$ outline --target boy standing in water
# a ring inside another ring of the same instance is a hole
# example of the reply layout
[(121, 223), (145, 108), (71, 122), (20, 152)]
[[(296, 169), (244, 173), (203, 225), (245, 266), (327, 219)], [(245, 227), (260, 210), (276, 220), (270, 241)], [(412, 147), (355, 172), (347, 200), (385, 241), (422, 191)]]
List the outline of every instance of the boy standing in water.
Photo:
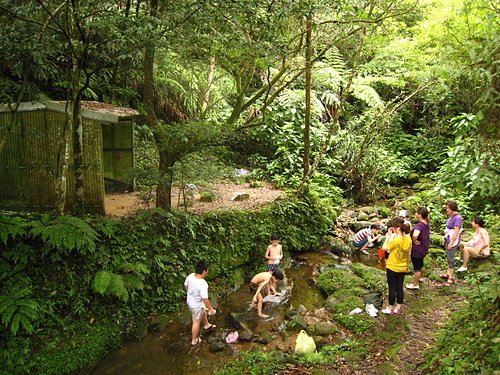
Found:
[[(280, 239), (279, 235), (273, 233), (270, 239), (271, 243), (266, 250), (265, 257), (267, 260), (267, 270), (271, 273), (279, 270), (279, 266), (280, 262), (283, 257), (282, 247), (279, 243)], [(272, 285), (268, 284), (267, 289), (267, 295), (271, 294), (271, 286)]]
[(279, 263), (283, 257), (282, 246), (279, 244), (280, 238), (277, 234), (271, 234), (271, 243), (266, 250), (265, 257), (267, 260), (267, 270), (272, 273), (273, 271), (277, 271), (279, 268)]
[(251, 305), (249, 306), (254, 307), (256, 303), (257, 305), (258, 316), (266, 319), (269, 315), (262, 314), (262, 310), (263, 298), (261, 293), (264, 286), (268, 285), (273, 295), (277, 295), (278, 294), (275, 289), (278, 280), (283, 280), (283, 273), (278, 270), (270, 272), (262, 272), (255, 275), (251, 280), (249, 286), (250, 291), (254, 294)]
[(205, 279), (208, 273), (208, 263), (204, 261), (200, 261), (196, 264), (195, 273), (191, 273), (185, 280), (184, 285), (187, 292), (187, 303), (192, 314), (192, 340), (191, 344), (194, 346), (201, 342), (201, 338), (199, 337), (200, 329), (200, 324), (202, 323), (204, 329), (211, 329), (216, 327), (216, 326), (208, 322), (207, 315), (212, 315), (216, 314), (216, 310), (212, 306), (208, 298), (208, 285)]

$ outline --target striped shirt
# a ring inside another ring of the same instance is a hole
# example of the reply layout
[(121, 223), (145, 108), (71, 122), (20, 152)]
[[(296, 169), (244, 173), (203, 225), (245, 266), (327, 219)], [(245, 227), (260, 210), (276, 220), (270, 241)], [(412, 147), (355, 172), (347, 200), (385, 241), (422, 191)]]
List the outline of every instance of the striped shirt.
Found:
[(366, 228), (359, 231), (354, 235), (353, 240), (355, 242), (360, 242), (361, 240), (373, 237), (373, 233), (371, 229), (370, 228)]

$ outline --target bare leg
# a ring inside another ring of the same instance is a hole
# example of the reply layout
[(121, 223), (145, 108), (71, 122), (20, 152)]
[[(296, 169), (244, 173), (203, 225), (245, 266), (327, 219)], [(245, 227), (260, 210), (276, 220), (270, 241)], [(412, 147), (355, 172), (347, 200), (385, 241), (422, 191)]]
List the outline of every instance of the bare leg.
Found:
[(267, 318), (269, 316), (262, 313), (263, 298), (261, 294), (260, 293), (257, 297), (257, 304), (258, 316), (263, 318)]
[(463, 267), (467, 268), (468, 264), (469, 261), (471, 256), (476, 257), (480, 256), (480, 251), (474, 247), (468, 246), (464, 246), (463, 251), (463, 263), (462, 267)]
[(412, 283), (414, 286), (418, 286), (419, 284), (422, 273), (422, 271), (417, 271), (415, 272), (414, 273), (414, 278)]
[(470, 259), (469, 249), (468, 247), (464, 247), (462, 252), (462, 256), (463, 262), (462, 267), (467, 267), (468, 265), (469, 257)]
[(448, 280), (453, 280), (454, 278), (454, 272), (455, 270), (451, 268), (448, 268), (447, 272), (448, 276)]
[(211, 326), (211, 325), (208, 320), (207, 312), (205, 311), (204, 311), (201, 321), (202, 323), (204, 328), (207, 329)]
[(192, 345), (196, 345), (198, 341), (200, 328), (200, 320), (203, 318), (199, 319), (195, 319), (193, 316), (192, 318)]

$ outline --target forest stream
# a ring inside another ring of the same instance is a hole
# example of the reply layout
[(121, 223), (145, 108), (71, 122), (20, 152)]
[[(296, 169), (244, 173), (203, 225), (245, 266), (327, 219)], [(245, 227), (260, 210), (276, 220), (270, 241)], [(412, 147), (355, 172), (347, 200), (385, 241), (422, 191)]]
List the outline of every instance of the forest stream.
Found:
[[(250, 351), (256, 346), (266, 350), (293, 348), (297, 334), (296, 329), (289, 335), (280, 334), (286, 327), (285, 314), (287, 310), (296, 308), (301, 305), (310, 310), (321, 308), (326, 298), (313, 283), (314, 275), (321, 266), (337, 264), (341, 262), (330, 253), (324, 252), (308, 252), (295, 256), (286, 270), (286, 288), (281, 282), (279, 288), (286, 296), (280, 304), (269, 302), (264, 304), (264, 313), (271, 316), (266, 320), (258, 318), (255, 309), (248, 309), (252, 297), (247, 282), (224, 298), (219, 298), (217, 302), (217, 315), (209, 318), (210, 323), (216, 324), (217, 328), (210, 332), (203, 332), (201, 345), (191, 347), (191, 316), (187, 309), (169, 316), (169, 321), (163, 331), (149, 334), (140, 341), (129, 341), (103, 359), (93, 371), (93, 375), (110, 375), (114, 374), (133, 375), (145, 374), (152, 375), (187, 375), (204, 373), (211, 374), (224, 363), (234, 358), (238, 353)], [(250, 342), (241, 341), (226, 346), (222, 352), (211, 352), (209, 342), (214, 340), (222, 342), (229, 333), (236, 330), (230, 323), (228, 317), (230, 313), (237, 316), (239, 320), (254, 333), (254, 341)], [(372, 256), (362, 260), (371, 265), (378, 264), (376, 257)], [(271, 341), (264, 346), (261, 337), (272, 337)]]

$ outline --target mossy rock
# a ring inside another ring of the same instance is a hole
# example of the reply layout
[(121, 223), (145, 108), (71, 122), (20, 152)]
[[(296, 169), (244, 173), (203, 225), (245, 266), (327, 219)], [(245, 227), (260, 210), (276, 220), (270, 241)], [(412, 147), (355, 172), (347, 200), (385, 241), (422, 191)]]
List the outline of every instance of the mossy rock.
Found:
[(419, 175), (417, 173), (411, 172), (413, 173), (409, 173), (406, 179), (408, 182), (413, 183), (419, 181)]
[(391, 208), (383, 206), (377, 206), (377, 211), (379, 215), (380, 216), (384, 218), (388, 218), (392, 216), (392, 212)]
[(288, 326), (288, 327), (296, 330), (306, 330), (308, 326), (308, 324), (306, 320), (301, 316), (300, 315), (296, 315), (289, 321)]
[(355, 334), (362, 334), (370, 329), (375, 326), (375, 321), (370, 317), (366, 315), (362, 314), (357, 315), (339, 314), (335, 314), (334, 319), (340, 323), (348, 329)]
[(337, 302), (331, 306), (332, 311), (337, 314), (349, 314), (353, 309), (358, 308), (362, 308), (364, 305), (363, 299), (359, 296), (364, 294), (364, 291), (361, 291), (360, 295), (352, 294), (348, 293), (349, 292), (338, 293), (335, 295)]
[(309, 331), (314, 334), (316, 334), (322, 336), (328, 336), (333, 334), (337, 332), (337, 327), (334, 323), (325, 321), (327, 322), (320, 322), (312, 324), (309, 327)]
[(360, 207), (359, 210), (360, 212), (364, 212), (368, 214), (378, 213), (377, 212), (377, 208), (373, 206), (362, 206), (364, 207)]
[(322, 290), (328, 295), (330, 295), (339, 290), (349, 289), (357, 287), (362, 288), (364, 283), (362, 279), (351, 273), (343, 270), (330, 270), (318, 276), (317, 282), (317, 286)]
[(353, 263), (351, 269), (354, 274), (362, 279), (362, 287), (368, 290), (373, 291), (381, 292), (385, 291), (386, 285), (386, 277), (385, 272), (376, 268), (365, 265), (361, 263)]
[(202, 191), (201, 193), (200, 191), (200, 196), (199, 201), (202, 202), (214, 202), (216, 198), (216, 196), (214, 192), (208, 191)]
[(322, 240), (321, 249), (324, 251), (328, 251), (333, 253), (339, 256), (351, 256), (352, 252), (352, 248), (348, 245), (339, 239), (331, 236), (324, 236)]
[(358, 211), (357, 219), (360, 221), (367, 221), (369, 220), (369, 216), (368, 213), (364, 212), (365, 211), (360, 211), (359, 213)]
[(492, 262), (488, 259), (474, 259), (474, 258), (470, 260), (469, 271), (474, 273), (479, 272), (484, 273), (495, 274), (495, 269), (499, 270), (497, 266)]

